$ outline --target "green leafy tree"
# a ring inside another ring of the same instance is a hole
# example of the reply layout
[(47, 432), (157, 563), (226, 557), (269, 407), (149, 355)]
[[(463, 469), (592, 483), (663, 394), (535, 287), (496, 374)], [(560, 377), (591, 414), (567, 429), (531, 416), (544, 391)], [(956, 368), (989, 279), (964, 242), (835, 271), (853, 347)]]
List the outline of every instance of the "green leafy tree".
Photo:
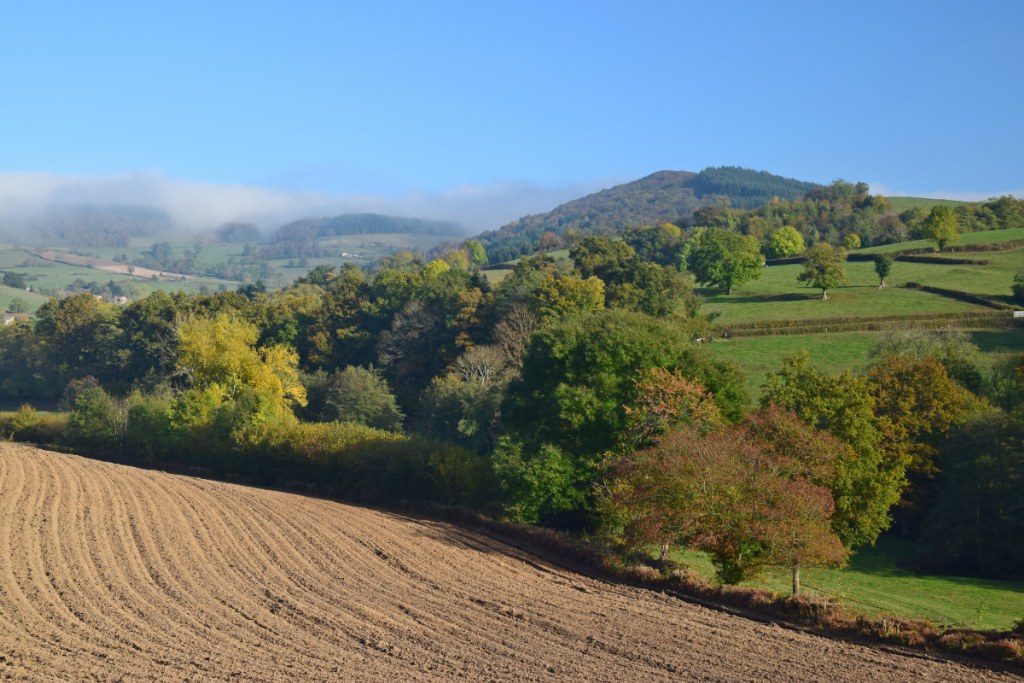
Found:
[(68, 419), (68, 437), (73, 445), (90, 449), (100, 449), (106, 451), (117, 451), (125, 429), (125, 414), (118, 401), (105, 392), (101, 387), (91, 387), (84, 390), (78, 395)]
[(855, 250), (860, 248), (861, 244), (861, 237), (856, 233), (849, 233), (843, 237), (843, 245), (846, 250)]
[(680, 253), (682, 246), (682, 232), (679, 227), (671, 223), (663, 223), (656, 226), (629, 228), (623, 235), (623, 239), (635, 252), (638, 258), (665, 266), (678, 266)]
[(486, 251), (484, 247), (480, 241), (473, 239), (462, 242), (462, 248), (466, 253), (472, 266), (478, 267), (486, 264), (488, 259)]
[(846, 284), (845, 254), (842, 250), (836, 249), (826, 242), (819, 242), (810, 248), (806, 253), (803, 265), (803, 270), (798, 276), (798, 281), (807, 283), (808, 285), (821, 290), (823, 300), (828, 299), (827, 290)]
[(765, 261), (756, 239), (730, 230), (719, 228), (709, 228), (700, 231), (692, 241), (687, 258), (687, 267), (698, 282), (724, 290), (730, 295), (734, 288), (759, 277), (765, 266)]
[(878, 289), (887, 288), (886, 279), (890, 274), (893, 262), (893, 256), (886, 254), (878, 254), (873, 258), (874, 269), (879, 278), (879, 282)]
[(825, 374), (812, 366), (807, 353), (785, 359), (780, 370), (770, 375), (762, 388), (762, 405), (767, 407), (773, 404), (796, 413), (799, 418), (811, 426), (828, 432), (853, 449), (840, 454), (836, 461), (837, 475), (830, 488), (837, 508), (833, 517), (833, 527), (847, 548), (873, 543), (891, 524), (890, 510), (898, 501), (906, 480), (906, 461), (885, 451), (882, 433), (876, 424), (874, 400), (867, 379), (848, 372), (832, 375)]
[(329, 421), (350, 422), (391, 431), (401, 431), (404, 417), (386, 381), (379, 372), (356, 366), (349, 366), (329, 375), (317, 397), (319, 404), (319, 419)]
[[(556, 446), (573, 465), (572, 485), (582, 496), (581, 501), (589, 501), (601, 468), (602, 454), (620, 444), (629, 423), (628, 406), (633, 405), (637, 388), (634, 380), (652, 367), (671, 370), (706, 387), (726, 417), (737, 418), (744, 402), (741, 378), (731, 365), (715, 359), (710, 352), (693, 344), (684, 325), (616, 309), (589, 315), (574, 315), (552, 322), (533, 335), (524, 358), (521, 375), (510, 384), (501, 412), (510, 437), (520, 446), (521, 457), (528, 464), (544, 445)], [(589, 502), (584, 502), (574, 510), (581, 515), (589, 512)]]
[(28, 311), (28, 303), (23, 299), (19, 297), (13, 297), (7, 307), (7, 311), (14, 313), (24, 313)]
[(768, 254), (773, 258), (784, 258), (796, 256), (804, 252), (805, 248), (804, 236), (792, 226), (784, 226), (773, 231), (768, 238), (767, 247)]
[(921, 230), (924, 237), (935, 242), (939, 252), (943, 251), (947, 244), (959, 240), (959, 227), (956, 212), (948, 205), (935, 205), (922, 223)]
[(25, 274), (12, 271), (4, 271), (2, 279), (2, 284), (5, 286), (25, 290), (28, 286)]
[(921, 536), (931, 568), (941, 572), (1019, 579), (1024, 576), (1024, 460), (1024, 423), (1021, 414), (992, 409), (974, 416), (965, 424), (955, 430), (944, 444), (938, 461), (940, 468), (936, 499), (927, 514)]

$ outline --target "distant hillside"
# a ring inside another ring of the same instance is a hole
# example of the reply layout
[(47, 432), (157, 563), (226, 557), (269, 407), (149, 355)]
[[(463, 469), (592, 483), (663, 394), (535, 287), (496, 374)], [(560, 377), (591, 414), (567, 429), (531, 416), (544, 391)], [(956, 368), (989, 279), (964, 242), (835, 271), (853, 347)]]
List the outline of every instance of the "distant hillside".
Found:
[(707, 168), (699, 173), (680, 171), (660, 171), (635, 181), (612, 187), (566, 203), (547, 213), (523, 217), (496, 230), (483, 233), (480, 237), (492, 263), (505, 261), (536, 250), (545, 234), (549, 232), (559, 237), (571, 229), (598, 234), (617, 234), (630, 227), (665, 222), (685, 222), (702, 206), (725, 200), (733, 207), (747, 209), (759, 207), (774, 197), (796, 200), (818, 185), (758, 171), (733, 167)]
[(945, 199), (921, 197), (899, 196), (888, 196), (887, 198), (892, 209), (898, 213), (905, 211), (912, 208), (922, 208), (929, 209), (934, 206), (939, 205), (946, 205), (953, 206), (970, 203), (964, 201)]
[(165, 212), (152, 207), (132, 205), (69, 205), (52, 207), (29, 219), (6, 222), (0, 227), (0, 234), (14, 241), (50, 246), (83, 247), (124, 247), (129, 245), (132, 237), (149, 236), (164, 233), (172, 227), (171, 219)]
[(278, 229), (272, 236), (272, 242), (305, 242), (321, 238), (355, 234), (388, 233), (442, 235), (456, 236), (466, 234), (463, 226), (455, 222), (391, 216), (369, 213), (345, 214), (332, 217), (303, 219), (291, 222)]

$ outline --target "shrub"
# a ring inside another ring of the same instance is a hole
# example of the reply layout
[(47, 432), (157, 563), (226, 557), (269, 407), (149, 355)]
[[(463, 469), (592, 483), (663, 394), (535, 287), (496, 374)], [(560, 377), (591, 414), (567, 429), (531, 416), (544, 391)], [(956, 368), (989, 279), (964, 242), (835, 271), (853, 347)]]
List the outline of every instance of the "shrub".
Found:
[(126, 426), (124, 442), (125, 452), (131, 458), (149, 462), (165, 459), (171, 455), (170, 450), (175, 437), (171, 419), (172, 397), (167, 393), (145, 395), (134, 391), (126, 400)]
[(90, 387), (82, 391), (75, 400), (74, 408), (69, 416), (67, 432), (70, 442), (77, 446), (113, 453), (119, 450), (120, 441), (125, 431), (125, 415), (121, 405), (100, 387)]
[(1011, 287), (1013, 294), (1014, 300), (1020, 303), (1024, 303), (1024, 271), (1017, 273), (1014, 277), (1013, 283)]
[(11, 438), (15, 440), (47, 445), (60, 444), (66, 441), (66, 436), (68, 417), (65, 413), (41, 412), (26, 404), (21, 406), (17, 411), (0, 413), (0, 435)]
[(404, 417), (385, 379), (375, 370), (354, 366), (349, 366), (330, 375), (318, 374), (312, 376), (312, 397), (318, 404), (309, 406), (311, 416), (322, 421), (340, 421), (360, 424), (375, 428), (395, 431), (401, 429)]

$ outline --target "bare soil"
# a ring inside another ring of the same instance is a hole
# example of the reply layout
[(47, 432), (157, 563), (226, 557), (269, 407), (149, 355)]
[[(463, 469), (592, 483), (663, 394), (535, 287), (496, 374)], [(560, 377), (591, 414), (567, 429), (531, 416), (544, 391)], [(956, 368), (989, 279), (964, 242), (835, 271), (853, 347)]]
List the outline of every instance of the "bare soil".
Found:
[(698, 607), (658, 593), (608, 583), (576, 574), (482, 535), (443, 523), (418, 520), (323, 500), (138, 469), (4, 443), (0, 447), (0, 678), (39, 680), (125, 679), (130, 680), (512, 680), (969, 680), (1011, 678), (1006, 674), (824, 638)]

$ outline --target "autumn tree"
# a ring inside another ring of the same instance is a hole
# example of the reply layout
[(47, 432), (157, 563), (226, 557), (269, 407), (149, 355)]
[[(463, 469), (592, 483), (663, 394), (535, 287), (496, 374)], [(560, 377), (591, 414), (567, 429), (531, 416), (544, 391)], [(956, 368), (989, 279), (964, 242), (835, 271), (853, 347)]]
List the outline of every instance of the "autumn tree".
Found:
[(304, 405), (306, 401), (305, 389), (299, 380), (296, 353), (283, 346), (257, 348), (258, 331), (255, 326), (229, 314), (223, 313), (213, 317), (193, 317), (182, 321), (177, 328), (178, 342), (177, 371), (192, 389), (219, 395), (229, 400), (248, 392), (266, 401), (274, 408), (287, 409), (295, 405)]
[(846, 283), (845, 254), (841, 249), (836, 249), (826, 242), (819, 242), (810, 248), (806, 253), (803, 265), (803, 270), (798, 277), (798, 281), (807, 283), (809, 285), (822, 291), (822, 301), (827, 299), (827, 291)]
[(620, 447), (627, 451), (650, 446), (657, 438), (671, 429), (684, 424), (696, 425), (700, 431), (710, 431), (725, 424), (725, 420), (712, 395), (697, 381), (689, 379), (679, 372), (659, 367), (645, 369), (634, 379), (633, 398), (625, 408), (626, 422)]
[(935, 242), (939, 252), (943, 250), (948, 243), (957, 241), (959, 237), (959, 228), (956, 214), (950, 206), (944, 205), (935, 205), (921, 224), (921, 231), (924, 237)]
[(732, 294), (734, 288), (759, 277), (765, 265), (765, 260), (756, 239), (731, 230), (719, 228), (708, 228), (698, 232), (691, 244), (687, 258), (687, 268), (693, 274), (697, 281), (716, 288), (725, 290), (727, 294)]
[(605, 306), (604, 282), (595, 276), (581, 277), (570, 275), (551, 275), (538, 288), (536, 296), (536, 312), (543, 318), (559, 317), (574, 312), (590, 313), (600, 310)]
[[(831, 527), (832, 501), (828, 488), (812, 482), (808, 475), (813, 469), (826, 477), (830, 443), (825, 442), (814, 456), (821, 461), (813, 467), (799, 461), (763, 434), (764, 425), (741, 424), (708, 431), (692, 424), (667, 433), (648, 448), (618, 459), (601, 501), (606, 533), (636, 550), (658, 544), (664, 549), (674, 545), (708, 551), (720, 580), (732, 584), (755, 576), (766, 566), (784, 566), (792, 570), (794, 593), (799, 592), (799, 572), (802, 567), (842, 563), (847, 553)], [(791, 427), (808, 432), (810, 428), (791, 418)], [(775, 416), (763, 418), (774, 423)]]

